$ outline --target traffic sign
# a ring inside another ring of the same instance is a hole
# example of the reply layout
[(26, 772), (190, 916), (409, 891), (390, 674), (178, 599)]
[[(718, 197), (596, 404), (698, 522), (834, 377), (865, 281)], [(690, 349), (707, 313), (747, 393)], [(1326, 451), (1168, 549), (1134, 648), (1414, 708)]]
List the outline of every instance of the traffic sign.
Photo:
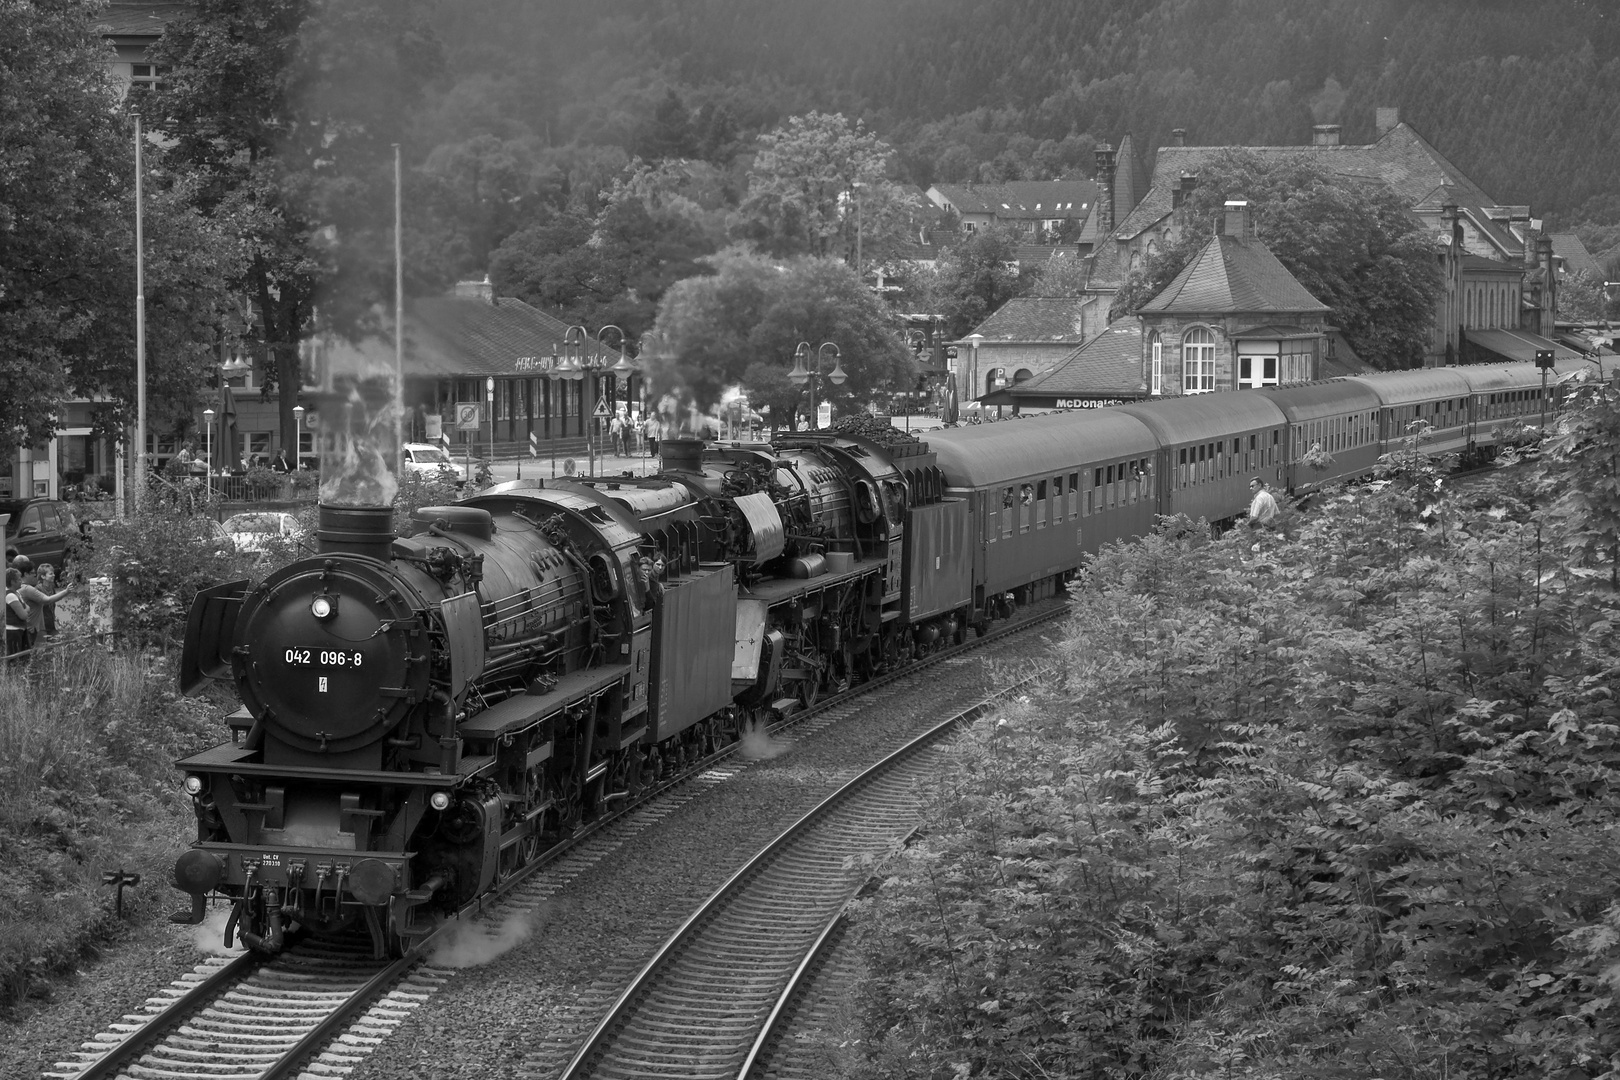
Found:
[(599, 397), (594, 412), (595, 418), (606, 418), (611, 415), (605, 397)]
[(539, 450), (537, 437), (535, 433), (531, 431), (528, 436), (529, 445), (531, 456), (536, 458), (539, 456), (538, 451)]
[(480, 426), (480, 404), (475, 402), (458, 402), (455, 407), (456, 411), (456, 429), (462, 431), (477, 431)]

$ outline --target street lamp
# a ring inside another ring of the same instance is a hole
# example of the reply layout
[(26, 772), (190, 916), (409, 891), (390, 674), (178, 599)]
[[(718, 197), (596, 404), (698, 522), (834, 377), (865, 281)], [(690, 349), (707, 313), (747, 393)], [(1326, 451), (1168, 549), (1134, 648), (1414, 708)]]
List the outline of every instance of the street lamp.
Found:
[(205, 450), (207, 462), (206, 489), (211, 495), (211, 484), (213, 472), (212, 443), (213, 421), (215, 417), (215, 410), (211, 408), (205, 408), (203, 414), (205, 421)]
[(821, 368), (822, 354), (829, 349), (833, 351), (833, 366), (825, 375), (835, 385), (842, 385), (848, 377), (842, 368), (840, 350), (835, 343), (825, 342), (815, 350), (813, 368), (806, 368), (806, 360), (811, 356), (811, 347), (808, 342), (801, 341), (795, 349), (794, 366), (787, 377), (797, 386), (803, 387), (808, 383), (810, 398), (810, 414), (809, 425), (811, 430), (818, 429), (818, 410), (816, 394), (817, 376), (822, 374)]
[(306, 410), (304, 406), (295, 404), (292, 411), (295, 419), (294, 429), (294, 452), (290, 466), (291, 470), (295, 471), (303, 465), (301, 453), (303, 425)]
[(495, 435), (496, 419), (494, 405), (495, 379), (492, 375), (486, 378), (486, 408), (488, 413), (490, 426), (489, 445), (489, 469), (493, 470), (495, 459)]
[[(572, 383), (581, 383), (585, 378), (586, 372), (584, 362), (589, 335), (587, 328), (578, 324), (567, 327), (564, 338), (565, 357), (558, 373), (560, 378)], [(582, 422), (583, 433), (587, 436), (588, 461), (592, 463), (589, 472), (594, 473), (594, 449), (590, 441), (590, 427)], [(590, 408), (587, 393), (582, 392), (579, 397), (579, 410), (582, 417)]]

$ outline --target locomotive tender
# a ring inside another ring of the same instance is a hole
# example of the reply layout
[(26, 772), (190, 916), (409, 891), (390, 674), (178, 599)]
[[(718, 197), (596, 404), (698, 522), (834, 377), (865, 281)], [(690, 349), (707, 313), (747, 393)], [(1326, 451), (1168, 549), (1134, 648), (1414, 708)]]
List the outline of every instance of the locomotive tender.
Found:
[[(1159, 514), (1230, 519), (1245, 505), (1251, 475), (1295, 490), (1365, 473), (1423, 419), (1438, 451), (1487, 450), (1504, 422), (1535, 419), (1542, 408), (1542, 372), (1525, 363), (1391, 373), (1278, 389), (1199, 395), (929, 433), (929, 440), (823, 433), (791, 435), (763, 445), (665, 441), (661, 476), (508, 482), (455, 505), (417, 510), (411, 536), (394, 536), (391, 508), (321, 507), (320, 553), (274, 572), (259, 585), (231, 581), (200, 593), (190, 613), (180, 680), (188, 694), (210, 679), (232, 680), (243, 708), (227, 717), (233, 739), (178, 763), (198, 818), (198, 839), (176, 864), (175, 884), (193, 899), (178, 921), (201, 922), (211, 895), (231, 904), (225, 936), (273, 952), (292, 923), (323, 933), (363, 924), (378, 954), (402, 949), (616, 802), (738, 737), (747, 726), (923, 654), (1059, 589), (1103, 543), (1148, 532)], [(1326, 469), (1300, 463), (1312, 446), (1333, 455)]]

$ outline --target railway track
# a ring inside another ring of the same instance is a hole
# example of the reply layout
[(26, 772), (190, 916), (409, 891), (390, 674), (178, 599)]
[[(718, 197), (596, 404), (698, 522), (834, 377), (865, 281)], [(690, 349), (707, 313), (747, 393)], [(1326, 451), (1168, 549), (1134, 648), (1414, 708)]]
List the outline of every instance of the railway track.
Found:
[(795, 823), (740, 870), (676, 931), (630, 984), (564, 1070), (563, 1080), (621, 1080), (660, 1076), (736, 1078), (758, 1058), (757, 1049), (810, 966), (804, 961), (844, 906), (883, 861), (917, 826), (917, 784), (937, 772), (952, 735), (1021, 683), (980, 702), (926, 732), (850, 781)]
[[(44, 1075), (55, 1080), (100, 1080), (112, 1077), (205, 1077), (223, 1080), (278, 1080), (306, 1067), (311, 1074), (343, 1075), (455, 974), (453, 968), (434, 965), (433, 954), (449, 935), (483, 923), (492, 934), (505, 917), (533, 908), (623, 844), (626, 839), (732, 775), (747, 763), (727, 761), (740, 749), (735, 742), (714, 753), (688, 772), (650, 788), (639, 800), (589, 825), (462, 911), (404, 957), (390, 962), (370, 959), (368, 941), (300, 941), (273, 959), (250, 954), (209, 962), (146, 1003), (142, 1012), (123, 1017)], [(790, 729), (812, 732), (857, 712), (867, 694), (941, 663), (1049, 622), (1066, 611), (1061, 599), (1034, 609), (982, 638), (940, 651), (899, 671), (871, 679), (778, 721), (769, 731), (773, 736)]]

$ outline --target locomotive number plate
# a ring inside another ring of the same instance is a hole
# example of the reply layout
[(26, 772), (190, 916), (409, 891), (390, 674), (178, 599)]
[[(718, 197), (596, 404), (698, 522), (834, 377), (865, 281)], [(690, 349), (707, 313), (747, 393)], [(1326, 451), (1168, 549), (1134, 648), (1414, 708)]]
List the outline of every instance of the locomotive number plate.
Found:
[(305, 648), (295, 648), (285, 649), (284, 660), (288, 665), (304, 667), (345, 668), (358, 668), (362, 666), (363, 654), (360, 650), (344, 650)]

